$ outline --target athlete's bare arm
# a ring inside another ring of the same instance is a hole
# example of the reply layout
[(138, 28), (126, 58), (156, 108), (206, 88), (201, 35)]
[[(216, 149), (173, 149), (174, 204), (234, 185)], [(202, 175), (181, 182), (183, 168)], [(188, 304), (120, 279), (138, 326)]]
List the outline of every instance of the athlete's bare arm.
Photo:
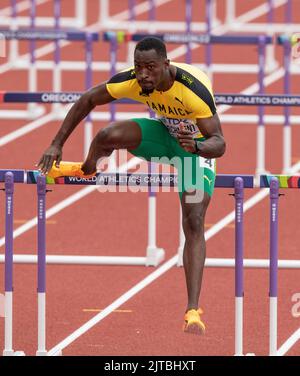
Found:
[(208, 118), (198, 118), (196, 123), (200, 131), (206, 140), (202, 142), (197, 142), (197, 147), (191, 132), (182, 127), (178, 133), (178, 139), (181, 146), (188, 152), (192, 153), (196, 153), (203, 157), (208, 158), (216, 158), (220, 157), (224, 154), (226, 147), (225, 141), (223, 135), (219, 118), (217, 114), (213, 116)]
[(62, 149), (64, 144), (70, 135), (80, 122), (98, 105), (103, 105), (115, 100), (109, 93), (106, 88), (106, 84), (102, 83), (84, 93), (74, 104), (69, 111), (64, 120), (61, 127), (51, 143), (42, 156), (38, 164), (38, 167), (42, 173), (47, 174), (51, 168), (55, 159), (57, 167), (62, 159)]

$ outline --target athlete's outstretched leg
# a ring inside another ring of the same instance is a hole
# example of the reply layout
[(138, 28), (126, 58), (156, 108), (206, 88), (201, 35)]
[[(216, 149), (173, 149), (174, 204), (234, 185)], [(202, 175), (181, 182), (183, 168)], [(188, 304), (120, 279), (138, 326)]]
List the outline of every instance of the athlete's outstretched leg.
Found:
[(201, 310), (198, 309), (203, 273), (204, 264), (206, 255), (206, 247), (204, 235), (204, 223), (206, 211), (210, 201), (210, 197), (205, 191), (201, 196), (201, 200), (198, 202), (189, 203), (186, 196), (190, 195), (195, 196), (195, 192), (191, 193), (184, 192), (181, 201), (183, 217), (183, 228), (185, 236), (185, 241), (183, 257), (188, 299), (185, 320), (184, 330), (188, 332), (192, 332), (200, 335), (206, 329), (200, 317)]
[(96, 165), (99, 158), (109, 156), (114, 150), (119, 149), (134, 149), (138, 147), (141, 141), (142, 136), (140, 127), (136, 122), (132, 121), (120, 121), (112, 123), (105, 128), (101, 129), (94, 138), (91, 144), (88, 155), (82, 166), (82, 169), (86, 175), (94, 173), (96, 170)]
[(48, 177), (56, 178), (62, 176), (69, 176), (88, 177), (93, 176), (96, 172), (96, 166), (99, 158), (109, 156), (114, 149), (134, 149), (138, 147), (141, 142), (142, 134), (139, 125), (135, 122), (130, 120), (128, 121), (123, 121), (112, 123), (105, 128), (100, 130), (94, 138), (91, 144), (88, 155), (84, 163), (80, 162), (70, 162), (60, 161), (58, 168), (54, 161), (52, 168), (48, 173)]

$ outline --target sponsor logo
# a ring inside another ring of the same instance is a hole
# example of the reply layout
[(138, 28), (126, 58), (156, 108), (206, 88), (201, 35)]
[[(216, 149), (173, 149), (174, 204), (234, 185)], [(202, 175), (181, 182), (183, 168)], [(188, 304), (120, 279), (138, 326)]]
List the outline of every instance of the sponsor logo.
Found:
[(191, 76), (184, 73), (183, 72), (181, 77), (184, 82), (185, 80), (190, 87), (192, 85), (194, 81), (192, 77)]
[(41, 97), (42, 102), (45, 103), (49, 102), (54, 103), (52, 102), (65, 103), (71, 103), (75, 102), (80, 98), (81, 94), (73, 93), (43, 93)]
[(182, 106), (184, 106), (183, 101), (182, 101), (177, 97), (175, 97), (175, 100), (182, 104)]

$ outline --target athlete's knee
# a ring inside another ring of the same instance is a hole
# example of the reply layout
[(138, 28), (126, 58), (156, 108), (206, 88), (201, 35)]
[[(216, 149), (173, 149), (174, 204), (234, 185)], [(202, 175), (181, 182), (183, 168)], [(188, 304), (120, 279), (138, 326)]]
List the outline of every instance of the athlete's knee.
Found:
[(96, 137), (97, 143), (99, 143), (101, 146), (112, 147), (115, 145), (120, 143), (122, 139), (123, 135), (123, 133), (120, 129), (116, 127), (111, 126), (102, 129), (97, 133)]
[(190, 212), (183, 215), (183, 221), (182, 219), (183, 229), (186, 237), (187, 236), (201, 236), (203, 232), (204, 228), (205, 214), (203, 211), (195, 211), (195, 210)]

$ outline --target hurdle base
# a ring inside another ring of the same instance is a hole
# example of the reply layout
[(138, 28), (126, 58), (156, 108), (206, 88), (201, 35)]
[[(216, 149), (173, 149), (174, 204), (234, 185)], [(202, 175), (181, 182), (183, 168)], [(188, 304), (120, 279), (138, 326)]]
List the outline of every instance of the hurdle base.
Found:
[(51, 354), (51, 356), (63, 356), (62, 349), (60, 349), (55, 352), (56, 353)]
[(47, 356), (48, 354), (49, 353), (45, 350), (37, 350), (36, 352), (36, 356)]
[(0, 117), (3, 119), (13, 119), (30, 120), (34, 120), (45, 114), (45, 107), (41, 106), (39, 106), (30, 111), (28, 110), (0, 110)]
[(44, 106), (42, 105), (40, 105), (32, 104), (35, 105), (30, 108), (29, 106), (28, 113), (28, 117), (31, 121), (32, 120), (36, 119), (45, 114), (46, 110)]
[(23, 351), (6, 350), (5, 350), (3, 352), (3, 356), (25, 356), (25, 352)]
[(163, 261), (165, 257), (165, 253), (164, 249), (151, 246), (148, 246), (146, 252), (146, 266), (156, 266)]

